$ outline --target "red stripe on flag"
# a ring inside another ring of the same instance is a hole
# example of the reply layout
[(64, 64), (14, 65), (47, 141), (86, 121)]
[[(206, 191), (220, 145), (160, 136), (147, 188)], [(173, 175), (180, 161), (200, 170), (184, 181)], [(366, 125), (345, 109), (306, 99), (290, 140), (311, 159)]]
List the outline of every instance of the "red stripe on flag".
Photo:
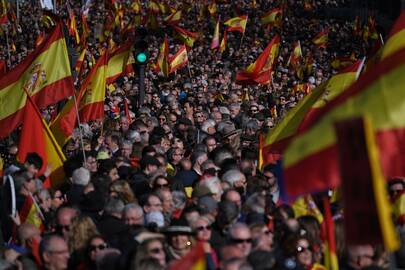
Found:
[(80, 114), (81, 119), (83, 122), (87, 122), (88, 120), (86, 119), (99, 119), (104, 117), (104, 101), (100, 101), (102, 102), (97, 102), (87, 105), (81, 109)]

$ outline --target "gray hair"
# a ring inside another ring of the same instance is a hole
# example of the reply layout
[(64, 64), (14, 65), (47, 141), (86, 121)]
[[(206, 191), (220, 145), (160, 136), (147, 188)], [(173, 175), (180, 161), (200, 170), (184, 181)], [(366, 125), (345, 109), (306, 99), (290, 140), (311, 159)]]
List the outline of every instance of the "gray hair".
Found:
[(125, 206), (123, 201), (119, 199), (114, 198), (110, 198), (106, 203), (106, 204), (104, 208), (105, 213), (109, 215), (117, 214), (121, 214), (124, 209)]
[(186, 195), (183, 191), (179, 191), (175, 190), (176, 191), (172, 191), (172, 194), (174, 206), (175, 209), (180, 209), (184, 207), (186, 203), (187, 199)]
[(229, 237), (233, 237), (233, 236), (235, 232), (235, 231), (240, 230), (246, 230), (250, 231), (250, 228), (244, 223), (238, 222), (234, 224), (229, 228)]
[(201, 168), (202, 172), (203, 172), (209, 168), (213, 167), (210, 165), (214, 165), (215, 167), (215, 164), (213, 160), (207, 159), (209, 160), (204, 161), (201, 165)]
[(88, 169), (81, 167), (73, 171), (72, 178), (73, 185), (74, 184), (84, 186), (88, 185), (88, 184), (90, 181), (90, 173)]
[(215, 120), (211, 119), (207, 119), (209, 120), (206, 120), (202, 123), (201, 128), (201, 130), (207, 133), (208, 132), (208, 128), (213, 127), (215, 127), (216, 123)]
[(40, 189), (37, 193), (38, 198), (40, 198), (42, 200), (46, 200), (50, 198), (51, 198), (51, 197), (50, 193), (48, 189)]
[(231, 152), (229, 150), (225, 149), (222, 149), (216, 153), (214, 161), (215, 163), (218, 167), (222, 167), (221, 166), (224, 160), (229, 158), (233, 158), (233, 156)]
[(232, 169), (224, 173), (222, 177), (222, 181), (229, 183), (232, 187), (234, 187), (235, 183), (241, 180), (241, 177), (244, 177), (243, 173), (241, 172), (237, 169)]
[(135, 203), (130, 203), (126, 205), (125, 206), (123, 210), (124, 215), (125, 214), (131, 210), (134, 210), (138, 212), (138, 213), (142, 213), (143, 216), (143, 210), (141, 206), (139, 204)]

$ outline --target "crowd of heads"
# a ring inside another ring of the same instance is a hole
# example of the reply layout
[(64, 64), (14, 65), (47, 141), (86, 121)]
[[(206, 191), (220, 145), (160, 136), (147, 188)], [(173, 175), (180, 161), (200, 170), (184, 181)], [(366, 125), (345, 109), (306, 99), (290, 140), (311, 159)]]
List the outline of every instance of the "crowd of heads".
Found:
[[(124, 74), (108, 87), (104, 107), (105, 119), (81, 124), (63, 148), (67, 159), (64, 164), (65, 180), (59, 184), (47, 189), (43, 183), (46, 177), (37, 173), (45, 165), (36, 153), (29, 154), (24, 164), (17, 162), (18, 145), (17, 132), (1, 143), (6, 170), (2, 188), (2, 233), (4, 242), (8, 242), (0, 260), (0, 269), (165, 269), (174, 262), (183, 258), (199, 245), (204, 248), (207, 269), (316, 269), (324, 263), (325, 246), (322, 241), (320, 220), (310, 215), (297, 217), (289, 203), (283, 200), (278, 183), (278, 164), (268, 164), (259, 169), (260, 134), (274, 127), (307, 93), (296, 89), (298, 84), (306, 84), (310, 90), (325, 82), (338, 71), (330, 65), (334, 57), (354, 54), (357, 59), (365, 55), (371, 43), (353, 35), (353, 21), (321, 17), (321, 9), (346, 7), (349, 1), (340, 0), (302, 1), (217, 1), (218, 18), (199, 11), (204, 5), (198, 1), (166, 1), (184, 10), (180, 26), (201, 35), (188, 52), (189, 64), (166, 78), (155, 72), (150, 65), (146, 68), (145, 87), (146, 95), (144, 104), (138, 104), (139, 80), (137, 74)], [(29, 1), (20, 1), (18, 25), (8, 25), (7, 40), (0, 39), (0, 59), (6, 61), (10, 70), (34, 50), (36, 37), (45, 29), (40, 8)], [(389, 256), (380, 245), (349, 245), (344, 242), (342, 206), (339, 200), (332, 205), (335, 225), (338, 258), (344, 269), (387, 269)], [(271, 81), (265, 85), (238, 85), (235, 80), (236, 74), (253, 62), (277, 33), (281, 39), (279, 54), (275, 62)], [(75, 74), (75, 86), (79, 85), (103, 50), (109, 46), (108, 39), (99, 40), (100, 30), (109, 17), (110, 9), (103, 1), (94, 0), (90, 7), (87, 20), (91, 30), (87, 41), (88, 51), (85, 58), (82, 77)], [(248, 15), (246, 33), (228, 32), (228, 44), (224, 53), (209, 49), (217, 18), (222, 21), (240, 15)], [(164, 24), (162, 15), (157, 18), (161, 24), (158, 30), (150, 29), (148, 36), (150, 63), (156, 62), (162, 40), (168, 34), (170, 54), (174, 54), (182, 43), (174, 39), (172, 27)], [(301, 77), (286, 64), (297, 40), (301, 45), (303, 57), (313, 56), (313, 64)], [(282, 26), (269, 28), (260, 24), (260, 15), (284, 4)], [(36, 219), (21, 223), (19, 217), (27, 199), (35, 200)], [(311, 41), (319, 32), (329, 28), (329, 41), (326, 48), (319, 48)], [(400, 178), (390, 184), (390, 196), (394, 197), (405, 190), (405, 180)], [(108, 35), (119, 46), (129, 37), (115, 29)], [(57, 112), (57, 105), (40, 109), (48, 122)], [(404, 267), (405, 256), (402, 249), (395, 257), (398, 267)], [(67, 18), (66, 6), (56, 1), (58, 15)], [(136, 15), (128, 8), (123, 17), (125, 25)], [(67, 42), (73, 60), (79, 51), (74, 52), (74, 43), (70, 37)], [(82, 12), (80, 1), (70, 4), (77, 16)], [(15, 191), (14, 206), (9, 193), (10, 188)], [(313, 199), (320, 205), (321, 194)], [(125, 104), (129, 104), (129, 113), (125, 112)], [(15, 207), (18, 213), (9, 211)]]

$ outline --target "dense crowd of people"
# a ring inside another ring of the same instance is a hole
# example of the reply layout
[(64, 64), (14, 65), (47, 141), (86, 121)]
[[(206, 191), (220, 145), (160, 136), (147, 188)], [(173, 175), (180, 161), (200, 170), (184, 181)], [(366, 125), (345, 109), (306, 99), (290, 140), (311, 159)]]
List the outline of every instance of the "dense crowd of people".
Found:
[[(150, 67), (156, 62), (164, 36), (168, 34), (170, 54), (174, 54), (182, 43), (175, 39), (171, 28), (163, 22), (164, 15), (157, 16), (160, 26), (157, 30), (149, 29), (148, 37), (150, 58), (145, 80), (145, 103), (135, 106), (139, 91), (137, 74), (124, 74), (108, 87), (104, 104), (105, 118), (89, 123), (81, 123), (63, 149), (67, 159), (64, 164), (65, 180), (59, 187), (45, 188), (42, 183), (48, 174), (38, 175), (38, 171), (45, 165), (38, 154), (30, 152), (25, 161), (17, 161), (18, 145), (18, 131), (2, 142), (1, 154), (4, 161), (4, 177), (1, 196), (1, 227), (3, 247), (0, 262), (0, 269), (164, 269), (187, 256), (196, 246), (202, 246), (205, 254), (206, 269), (324, 269), (325, 250), (319, 218), (310, 214), (298, 216), (289, 202), (283, 201), (277, 181), (278, 164), (266, 164), (259, 169), (259, 134), (273, 128), (306, 94), (338, 72), (331, 64), (336, 57), (349, 56), (359, 59), (367, 54), (373, 43), (353, 34), (353, 21), (319, 17), (317, 9), (345, 7), (349, 0), (293, 1), (238, 0), (234, 1), (217, 1), (217, 15), (222, 21), (240, 15), (249, 15), (245, 33), (229, 32), (227, 48), (223, 53), (210, 48), (216, 21), (201, 1), (166, 1), (173, 6), (183, 10), (180, 26), (200, 34), (193, 47), (188, 49), (188, 65), (165, 78)], [(0, 60), (5, 61), (9, 71), (34, 50), (38, 36), (46, 29), (40, 6), (34, 1), (19, 1), (18, 22), (4, 25), (0, 45)], [(388, 269), (393, 266), (405, 268), (405, 246), (392, 256), (379, 245), (346, 245), (344, 239), (342, 205), (338, 199), (331, 204), (335, 222), (336, 252), (341, 269)], [(110, 7), (103, 0), (70, 3), (78, 19), (85, 6), (89, 7), (88, 22), (91, 30), (82, 75), (74, 74), (77, 87), (103, 50), (112, 44), (122, 44), (131, 33), (123, 34), (118, 27), (111, 31), (108, 39), (100, 40), (99, 35), (110, 16)], [(240, 85), (235, 82), (236, 73), (254, 62), (276, 33), (281, 37), (280, 51), (274, 65), (271, 82), (265, 85)], [(283, 5), (282, 25), (278, 27), (264, 27), (259, 20), (265, 12)], [(289, 65), (289, 58), (297, 41), (301, 43), (303, 75)], [(405, 191), (405, 179), (399, 178), (389, 184), (391, 199)], [(312, 42), (313, 38), (324, 29), (329, 30), (327, 47), (321, 49)], [(41, 108), (43, 117), (49, 121), (57, 115), (58, 105)], [(132, 2), (121, 2), (127, 9), (122, 19), (127, 25), (136, 14), (130, 7)], [(56, 13), (63, 18), (68, 18), (65, 1), (56, 1)], [(75, 60), (80, 52), (71, 37), (67, 41), (71, 58)], [(35, 211), (35, 217), (22, 223), (19, 216)], [(325, 194), (314, 194), (314, 200), (322, 210), (320, 201)], [(143, 3), (142, 10), (147, 22), (147, 3)], [(396, 224), (402, 227), (401, 236), (404, 241), (404, 220)], [(129, 114), (125, 110), (125, 104), (129, 104)], [(306, 67), (306, 59), (313, 60)], [(14, 189), (15, 197), (9, 194)]]

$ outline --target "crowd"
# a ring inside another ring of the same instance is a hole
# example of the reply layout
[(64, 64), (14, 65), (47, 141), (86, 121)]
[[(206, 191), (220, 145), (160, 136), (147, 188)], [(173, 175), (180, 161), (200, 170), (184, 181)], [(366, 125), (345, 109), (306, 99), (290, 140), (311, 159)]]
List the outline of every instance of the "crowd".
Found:
[[(139, 90), (137, 74), (124, 74), (109, 87), (104, 104), (105, 118), (91, 123), (82, 123), (63, 149), (67, 159), (64, 164), (65, 180), (60, 186), (47, 189), (42, 184), (48, 174), (37, 176), (44, 163), (39, 155), (31, 152), (24, 162), (17, 161), (18, 145), (18, 131), (2, 142), (1, 154), (4, 161), (4, 175), (1, 197), (1, 227), (3, 247), (0, 262), (0, 269), (165, 269), (185, 257), (197, 246), (202, 246), (205, 254), (206, 269), (324, 269), (324, 247), (319, 219), (312, 215), (298, 216), (289, 202), (283, 201), (277, 181), (278, 164), (266, 164), (259, 169), (259, 134), (269, 130), (312, 89), (324, 82), (338, 71), (330, 64), (336, 57), (354, 55), (358, 60), (366, 54), (373, 43), (353, 35), (353, 22), (330, 18), (322, 18), (316, 13), (319, 8), (342, 7), (348, 4), (346, 0), (253, 1), (237, 0), (231, 1), (217, 1), (217, 12), (222, 20), (245, 14), (249, 17), (245, 33), (229, 32), (227, 48), (224, 53), (209, 49), (216, 22), (207, 11), (199, 12), (204, 5), (198, 1), (166, 1), (185, 10), (179, 25), (201, 35), (188, 51), (189, 65), (165, 78), (148, 66), (145, 81), (146, 98), (139, 108), (135, 106)], [(336, 238), (336, 252), (341, 269), (388, 269), (392, 267), (405, 268), (405, 246), (392, 256), (379, 245), (346, 245), (344, 240), (342, 206), (338, 199), (332, 203)], [(0, 60), (5, 61), (9, 70), (23, 60), (35, 47), (35, 41), (45, 28), (40, 7), (32, 1), (20, 1), (18, 24), (4, 26), (0, 43)], [(281, 37), (280, 51), (274, 65), (272, 81), (266, 85), (238, 85), (235, 80), (236, 73), (244, 69), (255, 60), (276, 33)], [(109, 47), (108, 40), (100, 41), (97, 36), (108, 18), (109, 8), (102, 0), (89, 2), (88, 22), (91, 32), (87, 42), (88, 50), (85, 60), (83, 78), (100, 54), (101, 48)], [(164, 37), (168, 33), (170, 53), (175, 53), (181, 44), (173, 38), (171, 28), (162, 22), (163, 15), (158, 17), (160, 29), (148, 31), (150, 63), (155, 63)], [(288, 64), (295, 41), (300, 41), (303, 58), (312, 58), (312, 63), (300, 77)], [(282, 26), (270, 28), (261, 26), (260, 18), (265, 12), (284, 5)], [(389, 191), (392, 198), (405, 191), (405, 179), (399, 178), (390, 182)], [(326, 48), (320, 48), (311, 41), (323, 29), (329, 29), (329, 41)], [(57, 105), (41, 109), (44, 119), (51, 120), (57, 112)], [(109, 35), (117, 45), (126, 40), (118, 28)], [(67, 18), (67, 11), (64, 1), (56, 1), (58, 15)], [(70, 3), (78, 18), (84, 4), (79, 1)], [(123, 18), (124, 24), (130, 22), (135, 14), (129, 8)], [(22, 223), (21, 215), (29, 216), (29, 211), (35, 211), (35, 217)], [(320, 202), (324, 194), (316, 194), (314, 200), (322, 210)], [(67, 41), (72, 55), (74, 45), (72, 37)], [(75, 84), (80, 85), (82, 77), (75, 74)], [(405, 236), (403, 223), (398, 223), (402, 228), (402, 241)], [(304, 83), (309, 91), (298, 88)], [(129, 115), (125, 111), (125, 104), (129, 104)], [(10, 194), (10, 189), (15, 191), (15, 199)]]

